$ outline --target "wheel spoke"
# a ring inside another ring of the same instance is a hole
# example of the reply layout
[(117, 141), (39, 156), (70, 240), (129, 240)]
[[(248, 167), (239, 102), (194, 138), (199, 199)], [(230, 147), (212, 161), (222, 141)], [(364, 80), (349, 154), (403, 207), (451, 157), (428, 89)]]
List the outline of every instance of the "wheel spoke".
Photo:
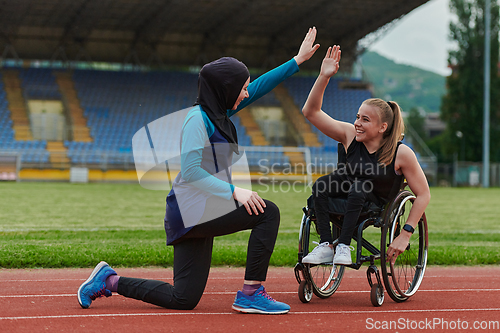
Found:
[[(321, 298), (326, 298), (332, 295), (337, 289), (343, 276), (344, 268), (335, 266), (331, 263), (324, 263), (319, 265), (313, 264), (305, 264), (304, 266), (307, 271), (307, 275), (311, 281), (310, 281), (313, 293)], [(313, 241), (318, 242), (319, 244), (320, 238), (315, 228), (312, 224), (309, 228), (304, 228), (302, 237), (304, 239), (308, 239), (308, 251), (310, 252), (314, 247)], [(307, 236), (303, 234), (308, 232)]]

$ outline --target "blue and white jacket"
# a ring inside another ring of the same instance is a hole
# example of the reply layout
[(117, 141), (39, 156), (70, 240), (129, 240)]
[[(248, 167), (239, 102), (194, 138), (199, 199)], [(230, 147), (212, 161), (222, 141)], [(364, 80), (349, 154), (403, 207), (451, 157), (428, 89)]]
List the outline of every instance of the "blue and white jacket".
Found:
[[(181, 143), (181, 170), (175, 179), (171, 190), (166, 199), (165, 227), (168, 246), (187, 233), (193, 226), (207, 221), (205, 206), (208, 198), (215, 196), (219, 197), (217, 208), (218, 216), (222, 216), (236, 208), (237, 204), (232, 196), (234, 189), (231, 179), (231, 166), (233, 162), (233, 152), (227, 141), (213, 124), (203, 110), (198, 104), (189, 111), (182, 126)], [(243, 100), (236, 110), (227, 110), (227, 115), (230, 117), (269, 92), (284, 80), (300, 70), (294, 58), (282, 65), (264, 74), (249, 84), (248, 89), (249, 97)]]

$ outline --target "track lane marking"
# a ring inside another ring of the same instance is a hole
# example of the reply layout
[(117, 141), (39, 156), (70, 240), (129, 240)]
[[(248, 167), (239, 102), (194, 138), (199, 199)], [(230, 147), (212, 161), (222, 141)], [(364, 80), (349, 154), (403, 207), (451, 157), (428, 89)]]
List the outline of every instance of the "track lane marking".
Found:
[[(106, 317), (126, 317), (149, 316), (177, 316), (188, 315), (192, 316), (197, 315), (241, 315), (236, 312), (204, 312), (200, 313), (194, 312), (179, 312), (169, 313), (157, 312), (155, 313), (131, 313), (127, 314), (123, 313), (107, 314), (74, 315), (35, 316), (4, 317), (0, 317), (0, 320), (18, 320), (41, 319), (56, 319), (79, 318)], [(289, 315), (300, 315), (323, 314), (368, 314), (372, 315), (376, 314), (393, 313), (416, 313), (439, 312), (458, 312), (481, 311), (500, 311), (500, 308), (487, 308), (475, 309), (462, 308), (458, 309), (410, 309), (404, 310), (400, 309), (396, 310), (378, 310), (380, 311), (368, 310), (320, 311), (309, 311), (289, 312)]]
[[(0, 295), (0, 299), (3, 298), (28, 298), (51, 297), (77, 297), (77, 294), (38, 294), (36, 295), (30, 294), (26, 295)], [(500, 289), (487, 289), (489, 288), (481, 289), (471, 289), (448, 289), (422, 290), (418, 290), (418, 292), (500, 292)], [(233, 295), (237, 292), (233, 291), (226, 292), (204, 292), (204, 295)], [(352, 293), (369, 293), (369, 290), (360, 290), (344, 291), (340, 290), (335, 292), (337, 294)], [(294, 294), (298, 292), (292, 291), (273, 291), (272, 294)]]
[[(75, 281), (84, 282), (87, 278), (62, 278), (60, 279), (57, 278), (53, 279), (10, 279), (4, 280), (0, 279), (0, 283), (8, 283), (31, 282), (54, 282), (71, 281)], [(458, 278), (463, 279), (464, 275), (458, 276), (439, 275), (433, 276), (429, 276), (425, 275), (423, 280), (427, 280), (430, 278)], [(228, 276), (230, 277), (209, 277), (209, 281), (212, 280), (241, 280), (243, 277)], [(468, 278), (487, 278), (491, 281), (500, 280), (500, 278), (496, 278), (489, 275), (473, 275)], [(164, 276), (160, 277), (146, 277), (143, 279), (160, 280), (173, 280), (173, 276)], [(366, 274), (361, 276), (348, 276), (349, 279), (366, 279)], [(274, 277), (267, 277), (267, 281), (275, 280), (280, 279), (281, 281), (284, 277), (276, 276)], [(295, 281), (295, 279), (292, 280)]]

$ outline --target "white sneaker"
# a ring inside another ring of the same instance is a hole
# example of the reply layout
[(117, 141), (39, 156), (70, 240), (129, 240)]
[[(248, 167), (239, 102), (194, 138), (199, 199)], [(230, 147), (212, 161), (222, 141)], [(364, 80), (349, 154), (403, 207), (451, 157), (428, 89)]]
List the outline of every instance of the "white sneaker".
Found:
[(352, 263), (351, 255), (351, 251), (354, 251), (354, 247), (340, 243), (336, 246), (335, 255), (333, 259), (333, 264), (336, 265), (351, 265)]
[(314, 248), (311, 252), (302, 259), (302, 263), (315, 264), (319, 264), (329, 262), (331, 262), (333, 259), (334, 250), (330, 247), (328, 242), (325, 242), (320, 244), (316, 242), (312, 242), (319, 245), (318, 246)]

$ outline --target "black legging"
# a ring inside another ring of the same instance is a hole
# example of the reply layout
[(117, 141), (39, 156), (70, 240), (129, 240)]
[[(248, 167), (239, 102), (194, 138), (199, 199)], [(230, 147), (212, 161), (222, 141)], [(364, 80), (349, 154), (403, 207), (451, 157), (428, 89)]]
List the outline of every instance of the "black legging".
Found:
[(263, 213), (249, 215), (246, 209), (242, 206), (223, 216), (196, 226), (174, 244), (174, 285), (161, 281), (134, 278), (120, 277), (118, 284), (118, 291), (121, 295), (171, 309), (189, 310), (194, 308), (198, 303), (204, 291), (210, 270), (213, 242), (214, 237), (230, 234), (243, 230), (252, 229), (248, 243), (245, 280), (265, 281), (270, 258), (273, 251), (279, 227), (280, 215), (278, 206), (265, 199), (266, 207)]
[(320, 237), (321, 243), (326, 242), (332, 244), (333, 240), (328, 209), (329, 205), (328, 200), (329, 197), (335, 197), (348, 198), (347, 210), (344, 216), (339, 243), (349, 245), (363, 206), (367, 200), (376, 200), (373, 192), (373, 185), (370, 180), (351, 180), (346, 176), (342, 174), (337, 174), (336, 172), (318, 178), (312, 188), (316, 217), (316, 221)]

